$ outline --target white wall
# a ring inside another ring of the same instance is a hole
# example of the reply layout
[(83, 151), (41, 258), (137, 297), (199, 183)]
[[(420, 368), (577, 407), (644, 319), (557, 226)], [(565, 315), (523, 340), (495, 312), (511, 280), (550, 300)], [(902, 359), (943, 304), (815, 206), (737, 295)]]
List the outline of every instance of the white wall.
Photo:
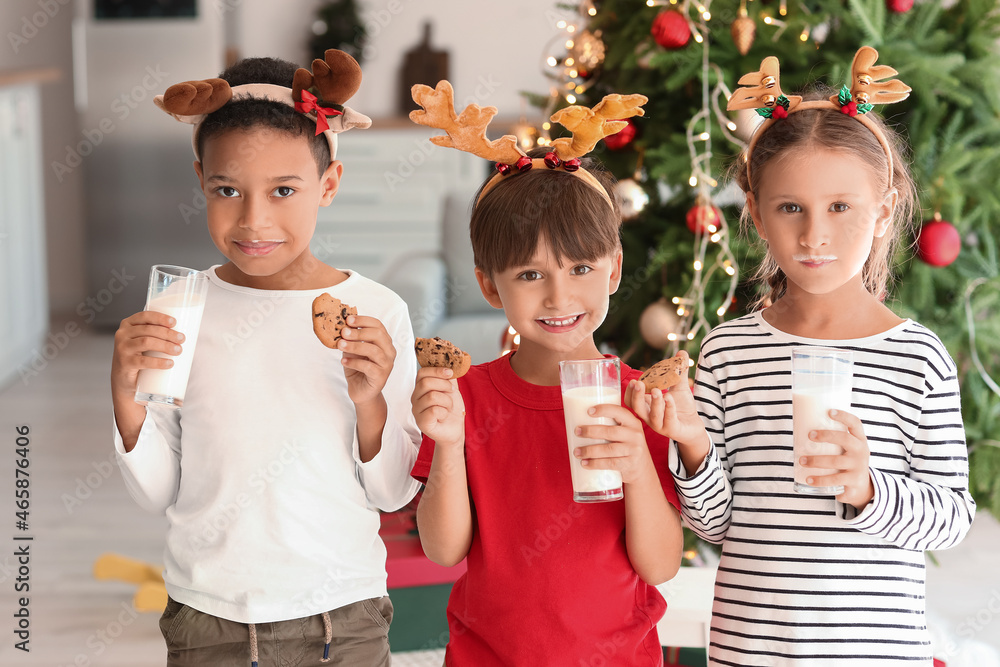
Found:
[(35, 0), (4, 0), (0, 5), (0, 24), (3, 42), (0, 46), (0, 70), (13, 70), (54, 67), (62, 72), (61, 80), (41, 85), (42, 123), (42, 158), (45, 204), (49, 298), (52, 310), (59, 312), (72, 311), (85, 295), (85, 232), (82, 205), (82, 175), (79, 170), (58, 177), (50, 167), (52, 162), (64, 159), (67, 147), (79, 141), (79, 129), (73, 103), (72, 59), (70, 34), (74, 8), (69, 0), (56, 0), (42, 4)]
[[(520, 90), (546, 94), (551, 84), (542, 74), (543, 48), (558, 32), (554, 25), (558, 17), (571, 15), (556, 8), (556, 0), (507, 0), (500, 2), (487, 2), (483, 0), (366, 0), (361, 17), (372, 37), (362, 66), (364, 75), (362, 87), (348, 105), (376, 119), (396, 116), (400, 69), (406, 52), (422, 41), (424, 21), (432, 21), (432, 45), (435, 50), (447, 50), (450, 55), (450, 77), (459, 105), (474, 96), (479, 104), (497, 106), (502, 118), (516, 118), (521, 112)], [(314, 18), (318, 0), (289, 0), (280, 3), (267, 0), (243, 0), (237, 8), (241, 56), (274, 56), (305, 64), (309, 61), (306, 46), (309, 26)], [(536, 117), (541, 113), (528, 106), (528, 115)]]

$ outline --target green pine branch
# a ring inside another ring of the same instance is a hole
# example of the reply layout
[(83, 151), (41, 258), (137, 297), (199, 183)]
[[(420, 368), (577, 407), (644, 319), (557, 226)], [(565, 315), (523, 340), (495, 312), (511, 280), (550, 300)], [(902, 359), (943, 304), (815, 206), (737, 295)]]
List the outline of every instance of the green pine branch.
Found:
[[(807, 0), (789, 4), (781, 37), (772, 39), (780, 28), (763, 24), (762, 13), (776, 14), (776, 3), (754, 2), (749, 5), (758, 33), (748, 54), (739, 55), (729, 31), (739, 7), (739, 0), (715, 0), (709, 25), (710, 61), (720, 68), (731, 91), (740, 75), (757, 69), (765, 56), (779, 57), (782, 89), (791, 93), (819, 80), (836, 90), (849, 81), (851, 58), (864, 43), (879, 48), (879, 63), (891, 65), (913, 90), (905, 102), (874, 109), (900, 130), (910, 146), (909, 157), (921, 197), (915, 228), (936, 212), (955, 225), (964, 242), (959, 258), (950, 267), (934, 268), (914, 257), (912, 247), (899, 254), (890, 304), (897, 312), (925, 324), (939, 335), (958, 365), (964, 418), (970, 447), (971, 487), (982, 508), (1000, 515), (1000, 398), (987, 386), (972, 363), (964, 297), (968, 284), (979, 277), (993, 280), (973, 293), (977, 353), (991, 376), (1000, 382), (1000, 286), (997, 240), (1000, 235), (1000, 68), (1000, 0), (959, 0), (947, 10), (936, 2), (917, 3), (906, 14), (887, 12), (885, 0)], [(645, 211), (622, 228), (626, 275), (600, 336), (621, 353), (630, 352), (629, 363), (640, 367), (660, 359), (666, 351), (652, 348), (643, 341), (637, 326), (643, 310), (658, 298), (684, 294), (693, 277), (694, 235), (684, 226), (685, 213), (694, 205), (695, 191), (688, 184), (691, 168), (684, 128), (701, 106), (702, 50), (695, 42), (673, 52), (657, 46), (649, 33), (654, 19), (666, 7), (648, 7), (643, 0), (599, 0), (590, 29), (601, 29), (608, 55), (594, 82), (579, 103), (592, 105), (609, 92), (639, 92), (649, 97), (645, 117), (637, 119), (639, 137), (629, 148), (613, 152), (599, 145), (596, 154), (618, 178), (632, 177), (642, 149), (645, 188), (651, 199)], [(742, 281), (730, 319), (744, 313), (755, 295), (747, 280), (762, 250), (736, 231), (729, 242), (740, 263)], [(713, 194), (718, 197), (726, 183), (726, 173), (738, 153), (713, 121), (710, 130), (713, 151), (712, 168), (721, 185)], [(726, 280), (711, 280), (706, 289), (708, 304), (719, 304), (726, 293)], [(804, 29), (814, 35), (827, 28), (823, 42), (798, 39)], [(733, 227), (740, 216), (736, 206), (723, 209)], [(696, 355), (700, 339), (685, 346)], [(710, 313), (710, 324), (720, 320)]]

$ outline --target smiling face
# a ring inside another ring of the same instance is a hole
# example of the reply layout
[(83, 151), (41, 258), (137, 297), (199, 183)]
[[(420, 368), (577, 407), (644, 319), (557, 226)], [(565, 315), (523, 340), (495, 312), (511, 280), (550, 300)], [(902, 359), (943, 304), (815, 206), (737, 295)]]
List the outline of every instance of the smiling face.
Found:
[(878, 191), (870, 166), (853, 154), (824, 148), (797, 150), (768, 163), (761, 174), (757, 198), (748, 193), (748, 208), (758, 233), (767, 243), (769, 253), (787, 277), (789, 296), (813, 296), (854, 298), (867, 293), (863, 283), (862, 270), (876, 241), (886, 234), (896, 200), (895, 190), (885, 194)]
[(544, 237), (539, 242), (533, 257), (524, 265), (512, 267), (489, 277), (480, 269), (476, 269), (476, 274), (485, 297), (494, 307), (503, 308), (509, 322), (521, 336), (517, 356), (521, 361), (542, 362), (548, 367), (554, 367), (556, 361), (567, 359), (595, 358), (600, 356), (592, 335), (608, 314), (610, 295), (616, 291), (621, 277), (622, 254), (620, 250), (614, 254), (592, 261), (575, 261), (555, 256)]
[(318, 207), (329, 205), (337, 191), (343, 165), (336, 160), (320, 175), (307, 138), (265, 128), (255, 128), (245, 131), (229, 131), (215, 137), (205, 143), (201, 162), (194, 165), (207, 200), (208, 229), (214, 243), (230, 262), (218, 271), (228, 282), (260, 289), (306, 289), (315, 285), (317, 262), (308, 248), (316, 225)]

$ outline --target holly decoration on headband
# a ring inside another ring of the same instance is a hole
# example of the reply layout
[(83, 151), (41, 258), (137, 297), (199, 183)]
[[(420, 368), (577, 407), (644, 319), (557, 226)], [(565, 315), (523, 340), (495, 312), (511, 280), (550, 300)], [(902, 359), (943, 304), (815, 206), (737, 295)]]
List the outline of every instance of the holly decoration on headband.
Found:
[(873, 105), (869, 103), (857, 103), (854, 99), (850, 90), (846, 84), (840, 90), (838, 96), (838, 103), (841, 109), (841, 112), (853, 117), (858, 115), (867, 113), (873, 109)]
[(775, 99), (773, 107), (765, 107), (756, 109), (757, 114), (764, 118), (777, 120), (787, 118), (790, 101), (785, 95), (780, 95)]

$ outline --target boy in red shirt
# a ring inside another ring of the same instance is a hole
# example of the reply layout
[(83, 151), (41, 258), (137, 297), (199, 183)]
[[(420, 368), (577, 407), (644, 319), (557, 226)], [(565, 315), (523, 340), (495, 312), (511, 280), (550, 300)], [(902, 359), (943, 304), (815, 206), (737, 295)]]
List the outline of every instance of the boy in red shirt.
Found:
[[(487, 301), (504, 312), (521, 337), (517, 352), (474, 367), (457, 381), (449, 369), (421, 368), (413, 397), (413, 413), (425, 437), (412, 475), (427, 484), (416, 517), (424, 550), (433, 561), (450, 566), (467, 557), (468, 571), (454, 584), (448, 607), (450, 638), (445, 659), (448, 667), (587, 665), (659, 666), (663, 656), (655, 628), (667, 605), (653, 586), (672, 578), (680, 565), (683, 540), (677, 500), (667, 462), (669, 440), (644, 426), (629, 407), (600, 405), (590, 414), (614, 419), (614, 425), (583, 426), (579, 435), (608, 442), (574, 450), (586, 467), (621, 471), (624, 501), (581, 504), (573, 502), (558, 362), (602, 357), (592, 335), (605, 318), (621, 277), (620, 212), (614, 196), (613, 178), (585, 158), (578, 169), (541, 149), (487, 181), (477, 195), (470, 226), (477, 280)], [(686, 381), (668, 402), (668, 422), (686, 433), (704, 432)], [(637, 371), (621, 364), (624, 406), (648, 400)]]

